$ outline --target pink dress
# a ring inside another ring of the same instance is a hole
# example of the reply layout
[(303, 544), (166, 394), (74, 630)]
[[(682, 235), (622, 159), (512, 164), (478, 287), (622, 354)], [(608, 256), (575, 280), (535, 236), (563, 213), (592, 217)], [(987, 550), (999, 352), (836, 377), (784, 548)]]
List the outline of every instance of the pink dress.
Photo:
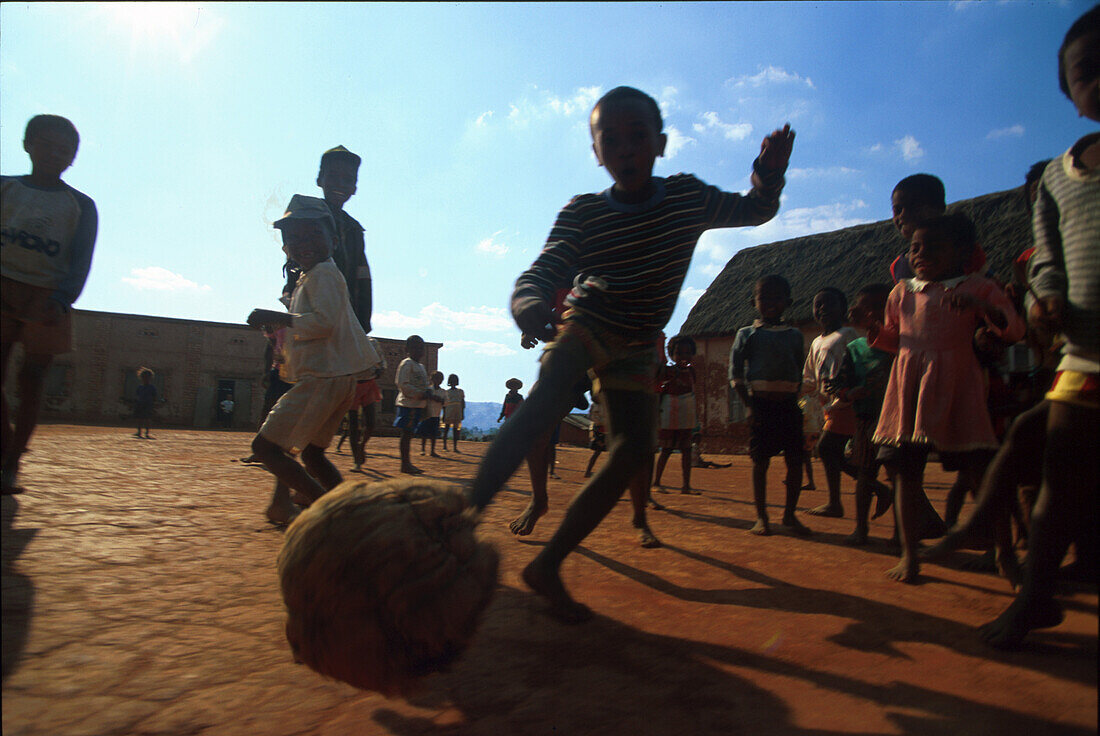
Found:
[[(898, 354), (891, 370), (883, 407), (873, 439), (875, 443), (895, 446), (905, 443), (931, 443), (940, 451), (961, 452), (998, 446), (986, 404), (986, 391), (982, 371), (972, 345), (975, 330), (984, 324), (1008, 342), (1015, 342), (1024, 336), (1025, 326), (1000, 287), (989, 279), (975, 274), (940, 282), (925, 282), (907, 278), (896, 285), (888, 297), (884, 325), (872, 346)], [(943, 301), (951, 291), (971, 294), (992, 304), (1004, 314), (1007, 324), (1003, 330), (990, 325), (976, 309), (952, 310)]]

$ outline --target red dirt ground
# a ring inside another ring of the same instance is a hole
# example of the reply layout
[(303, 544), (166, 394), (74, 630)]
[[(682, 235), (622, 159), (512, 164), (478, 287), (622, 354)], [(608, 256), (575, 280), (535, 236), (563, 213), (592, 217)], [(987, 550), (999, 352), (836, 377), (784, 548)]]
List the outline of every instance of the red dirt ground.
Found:
[[(839, 543), (852, 528), (851, 480), (844, 479), (847, 519), (802, 518), (816, 533), (809, 539), (748, 534), (753, 517), (747, 457), (710, 457), (734, 467), (695, 471), (693, 481), (703, 496), (657, 495), (670, 508), (649, 515), (663, 548), (641, 549), (629, 524), (629, 504), (623, 502), (564, 564), (563, 579), (575, 596), (595, 608), (597, 619), (573, 628), (553, 621), (519, 579), (519, 571), (548, 538), (580, 482), (587, 450), (560, 447), (558, 474), (550, 488), (552, 509), (529, 538), (513, 538), (506, 525), (528, 502), (527, 476), (520, 472), (486, 513), (481, 532), (502, 552), (501, 585), (473, 644), (451, 672), (425, 679), (423, 693), (393, 701), (322, 678), (291, 660), (274, 566), (282, 535), (261, 518), (272, 481), (263, 469), (233, 461), (247, 452), (250, 437), (245, 433), (161, 430), (149, 441), (133, 439), (125, 428), (41, 426), (24, 461), (24, 495), (3, 498), (3, 734), (159, 734), (494, 734), (1095, 734), (1097, 726), (1097, 589), (1065, 595), (1066, 621), (1058, 628), (1031, 634), (1021, 652), (1001, 653), (981, 645), (974, 628), (997, 615), (1012, 600), (1006, 583), (992, 575), (966, 571), (957, 563), (926, 567), (923, 585), (909, 586), (887, 581), (889, 522), (872, 524), (873, 545), (854, 550)], [(414, 459), (430, 476), (462, 482), (470, 478), (486, 445), (463, 442), (463, 454)], [(378, 437), (368, 447), (369, 479), (397, 472), (397, 440)], [(928, 474), (929, 495), (940, 510), (950, 479), (937, 469)], [(779, 462), (769, 478), (771, 499), (782, 499)], [(822, 504), (825, 493), (804, 492), (801, 508)], [(679, 485), (676, 457), (665, 479)], [(338, 468), (350, 470), (348, 455), (334, 455)]]

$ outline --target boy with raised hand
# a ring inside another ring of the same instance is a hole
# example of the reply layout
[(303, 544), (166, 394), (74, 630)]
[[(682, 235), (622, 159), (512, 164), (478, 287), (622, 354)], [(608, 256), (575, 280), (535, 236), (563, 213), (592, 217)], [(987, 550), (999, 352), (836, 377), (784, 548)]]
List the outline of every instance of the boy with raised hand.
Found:
[[(652, 176), (653, 164), (668, 143), (659, 108), (651, 96), (630, 87), (616, 87), (601, 98), (591, 112), (590, 128), (595, 156), (615, 183), (602, 193), (578, 195), (561, 211), (540, 257), (516, 282), (511, 313), (522, 332), (547, 342), (537, 383), (485, 455), (470, 492), (472, 506), (486, 506), (514, 472), (534, 443), (568, 413), (576, 397), (575, 386), (591, 368), (608, 413), (608, 460), (576, 496), (552, 539), (522, 573), (526, 583), (549, 602), (552, 615), (573, 624), (592, 617), (591, 610), (572, 599), (559, 579), (563, 559), (604, 519), (640, 468), (653, 455), (657, 406), (654, 381), (658, 361), (656, 337), (671, 316), (698, 238), (705, 229), (760, 224), (775, 216), (794, 137), (788, 125), (766, 137), (753, 167), (753, 190), (747, 195), (724, 192), (684, 173), (665, 178)], [(552, 310), (556, 290), (573, 283), (561, 324), (555, 329)]]
[(753, 303), (760, 317), (754, 324), (739, 329), (731, 349), (728, 370), (731, 385), (751, 412), (750, 435), (750, 454), (753, 464), (753, 489), (757, 521), (750, 531), (759, 537), (771, 534), (766, 498), (766, 476), (771, 457), (782, 452), (786, 466), (786, 493), (782, 525), (802, 537), (812, 533), (794, 515), (800, 495), (804, 447), (803, 416), (798, 404), (805, 353), (803, 336), (800, 330), (783, 322), (782, 315), (792, 303), (789, 283), (782, 276), (773, 274), (760, 278), (753, 287)]
[[(253, 455), (276, 476), (276, 488), (265, 514), (271, 523), (286, 524), (299, 513), (290, 496), (290, 488), (312, 502), (343, 480), (324, 453), (353, 401), (358, 378), (368, 377), (380, 361), (354, 314), (342, 276), (330, 256), (336, 241), (334, 220), (324, 200), (294, 194), (282, 218), (273, 224), (281, 231), (285, 251), (302, 268), (290, 301), (289, 313), (256, 308), (246, 320), (250, 327), (269, 330), (285, 327), (286, 368), (292, 387), (281, 397), (269, 413), (252, 444)], [(303, 467), (289, 455), (294, 448), (300, 448)]]
[(2, 349), (2, 374), (0, 384), (6, 386), (12, 349), (17, 342), (24, 345), (24, 361), (16, 383), (20, 400), (13, 427), (10, 422), (6, 394), (0, 395), (0, 424), (2, 463), (2, 491), (4, 495), (22, 492), (17, 483), (19, 461), (36, 426), (45, 376), (54, 356), (72, 351), (71, 306), (81, 293), (89, 273), (99, 220), (93, 200), (62, 181), (61, 174), (73, 164), (79, 144), (79, 133), (68, 119), (54, 115), (37, 115), (26, 126), (23, 147), (31, 159), (32, 171), (28, 176), (0, 176), (0, 282)]

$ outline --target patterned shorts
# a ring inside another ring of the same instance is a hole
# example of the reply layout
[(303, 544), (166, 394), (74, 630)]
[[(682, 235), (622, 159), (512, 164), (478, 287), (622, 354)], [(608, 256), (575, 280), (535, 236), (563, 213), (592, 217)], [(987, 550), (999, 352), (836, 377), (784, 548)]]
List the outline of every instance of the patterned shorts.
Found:
[(1100, 374), (1068, 371), (1057, 371), (1052, 387), (1046, 395), (1046, 399), (1093, 409), (1100, 409)]

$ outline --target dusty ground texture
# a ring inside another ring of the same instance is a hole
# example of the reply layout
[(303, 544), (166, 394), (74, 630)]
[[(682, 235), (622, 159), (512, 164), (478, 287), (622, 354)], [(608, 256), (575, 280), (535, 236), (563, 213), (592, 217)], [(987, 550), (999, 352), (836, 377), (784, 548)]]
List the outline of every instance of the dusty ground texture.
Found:
[[(150, 441), (129, 437), (125, 428), (43, 426), (24, 461), (26, 494), (3, 498), (3, 734), (162, 734), (951, 734), (1095, 734), (1097, 726), (1097, 597), (1095, 588), (1064, 597), (1068, 618), (1059, 628), (1033, 634), (1019, 653), (1000, 653), (983, 647), (974, 628), (997, 615), (1011, 599), (1003, 580), (954, 565), (926, 567), (923, 585), (909, 586), (887, 581), (889, 522), (872, 524), (873, 545), (855, 550), (840, 544), (852, 526), (851, 480), (844, 480), (847, 519), (802, 518), (817, 533), (810, 539), (748, 534), (753, 518), (747, 458), (709, 458), (734, 462), (731, 469), (696, 470), (693, 479), (702, 496), (661, 495), (669, 510), (650, 514), (663, 549), (639, 548), (625, 501), (563, 566), (565, 585), (598, 613), (594, 621), (571, 628), (548, 618), (518, 574), (548, 537), (579, 483), (588, 451), (562, 447), (558, 480), (551, 480), (551, 511), (528, 538), (513, 538), (506, 525), (528, 502), (527, 476), (519, 473), (486, 514), (482, 531), (502, 552), (502, 583), (471, 648), (450, 673), (429, 677), (416, 697), (390, 700), (324, 679), (291, 660), (274, 566), (283, 534), (262, 520), (271, 481), (265, 471), (233, 461), (248, 452), (248, 434), (162, 430)], [(431, 476), (459, 481), (470, 478), (486, 445), (464, 443), (462, 455), (415, 459)], [(398, 466), (396, 439), (376, 439), (368, 447), (369, 478), (394, 475)], [(941, 511), (949, 479), (937, 469), (928, 475), (930, 496)], [(780, 468), (773, 463), (769, 498), (781, 500)], [(820, 505), (824, 492), (804, 492), (801, 508)], [(674, 457), (665, 480), (678, 485), (680, 471)], [(341, 471), (352, 467), (348, 455), (335, 455)]]

